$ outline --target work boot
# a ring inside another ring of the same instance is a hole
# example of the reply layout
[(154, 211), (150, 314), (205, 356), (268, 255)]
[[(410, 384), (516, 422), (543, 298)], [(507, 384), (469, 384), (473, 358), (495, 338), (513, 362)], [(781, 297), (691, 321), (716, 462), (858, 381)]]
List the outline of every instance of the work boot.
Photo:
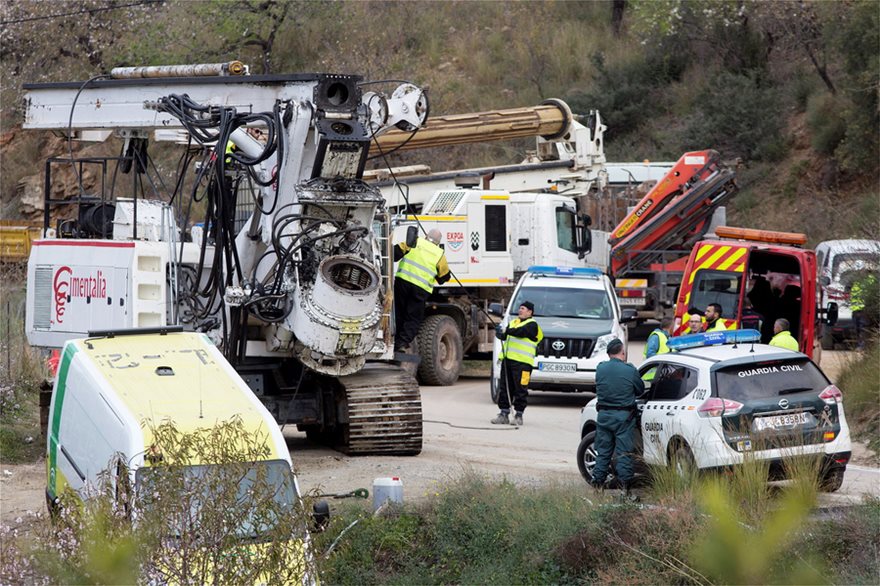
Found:
[(494, 419), (490, 420), (490, 424), (509, 424), (509, 418), (507, 413), (501, 412)]
[(514, 417), (513, 424), (513, 425), (518, 426), (522, 426), (523, 424), (523, 418), (522, 413), (516, 413)]
[(600, 492), (605, 490), (605, 481), (599, 482), (595, 478), (591, 478), (588, 483), (595, 490)]

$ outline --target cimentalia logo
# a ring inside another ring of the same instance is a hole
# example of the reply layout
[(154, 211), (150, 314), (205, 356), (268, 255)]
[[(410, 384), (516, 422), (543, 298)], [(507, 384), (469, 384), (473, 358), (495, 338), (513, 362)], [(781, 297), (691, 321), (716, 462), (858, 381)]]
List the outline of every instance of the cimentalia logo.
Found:
[(95, 274), (89, 274), (81, 276), (74, 276), (72, 269), (66, 265), (57, 269), (53, 281), (53, 288), (55, 304), (55, 323), (62, 323), (67, 307), (67, 302), (73, 298), (107, 298), (107, 282), (102, 270), (97, 270)]

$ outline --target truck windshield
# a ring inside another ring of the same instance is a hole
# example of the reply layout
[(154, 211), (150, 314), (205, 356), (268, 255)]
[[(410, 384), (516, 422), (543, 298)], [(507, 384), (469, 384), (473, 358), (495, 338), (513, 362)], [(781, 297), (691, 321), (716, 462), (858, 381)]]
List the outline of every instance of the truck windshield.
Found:
[(736, 319), (739, 305), (739, 293), (742, 273), (726, 271), (700, 270), (695, 275), (689, 307), (695, 307), (702, 312), (709, 304), (714, 303), (720, 304), (722, 308), (722, 317), (730, 319)]
[(242, 464), (195, 465), (191, 466), (161, 466), (141, 467), (136, 472), (136, 492), (147, 516), (152, 512), (166, 515), (169, 524), (168, 531), (170, 535), (179, 536), (205, 522), (214, 523), (220, 519), (225, 524), (231, 517), (235, 524), (233, 530), (236, 537), (243, 540), (259, 540), (280, 523), (292, 524), (298, 496), (289, 463), (281, 459)]
[(835, 255), (833, 259), (832, 276), (832, 281), (846, 283), (846, 274), (855, 274), (860, 271), (873, 270), (877, 270), (880, 259), (880, 252), (854, 252)]
[(717, 396), (742, 402), (754, 399), (763, 399), (812, 390), (819, 393), (830, 384), (824, 375), (808, 358), (790, 360), (773, 361), (734, 366), (716, 371), (715, 378)]
[(602, 289), (590, 290), (566, 288), (542, 287), (521, 287), (517, 293), (515, 301), (511, 306), (511, 315), (517, 315), (520, 304), (525, 301), (531, 301), (535, 306), (534, 317), (554, 317), (600, 319), (612, 319), (611, 303), (606, 292)]

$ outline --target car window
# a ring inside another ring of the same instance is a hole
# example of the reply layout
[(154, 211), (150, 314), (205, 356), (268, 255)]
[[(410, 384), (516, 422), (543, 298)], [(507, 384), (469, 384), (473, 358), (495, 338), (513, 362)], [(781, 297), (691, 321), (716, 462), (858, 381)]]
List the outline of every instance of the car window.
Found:
[(772, 361), (733, 366), (719, 370), (715, 373), (714, 381), (717, 396), (743, 402), (752, 399), (769, 398), (787, 394), (808, 391), (821, 392), (829, 383), (827, 378), (808, 358), (790, 360)]
[(648, 400), (655, 401), (675, 401), (683, 398), (689, 394), (696, 388), (698, 375), (696, 370), (681, 365), (664, 364), (656, 374), (651, 389), (651, 393)]
[(575, 214), (570, 210), (564, 207), (557, 207), (556, 212), (557, 244), (561, 249), (577, 253), (576, 238)]
[(543, 287), (521, 287), (517, 293), (514, 301), (510, 307), (510, 315), (516, 315), (520, 304), (525, 301), (531, 301), (535, 306), (534, 317), (557, 317), (599, 319), (612, 319), (611, 301), (607, 293), (602, 289), (582, 289)]

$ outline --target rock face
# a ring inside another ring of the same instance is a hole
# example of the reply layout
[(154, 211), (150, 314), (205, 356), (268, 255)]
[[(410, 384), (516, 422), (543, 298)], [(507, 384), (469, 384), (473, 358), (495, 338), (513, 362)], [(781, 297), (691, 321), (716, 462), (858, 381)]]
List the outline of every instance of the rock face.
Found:
[[(46, 132), (23, 131), (19, 127), (0, 134), (0, 156), (8, 162), (16, 161), (18, 168), (10, 168), (5, 165), (4, 171), (20, 178), (14, 184), (7, 184), (1, 194), (4, 210), (10, 210), (15, 216), (37, 220), (42, 218), (44, 206), (45, 160), (53, 157), (68, 158), (72, 146), (73, 157), (105, 156), (115, 148), (112, 140), (105, 143), (82, 143), (74, 141), (70, 146), (66, 138)], [(70, 200), (80, 194), (80, 182), (77, 178), (78, 168), (59, 162), (52, 165), (52, 180), (49, 197), (54, 200)], [(100, 197), (99, 168), (96, 164), (83, 164), (81, 172), (81, 182), (84, 195)], [(71, 212), (71, 205), (52, 206), (52, 217), (66, 218)], [(34, 156), (26, 156), (26, 152), (32, 152)]]

